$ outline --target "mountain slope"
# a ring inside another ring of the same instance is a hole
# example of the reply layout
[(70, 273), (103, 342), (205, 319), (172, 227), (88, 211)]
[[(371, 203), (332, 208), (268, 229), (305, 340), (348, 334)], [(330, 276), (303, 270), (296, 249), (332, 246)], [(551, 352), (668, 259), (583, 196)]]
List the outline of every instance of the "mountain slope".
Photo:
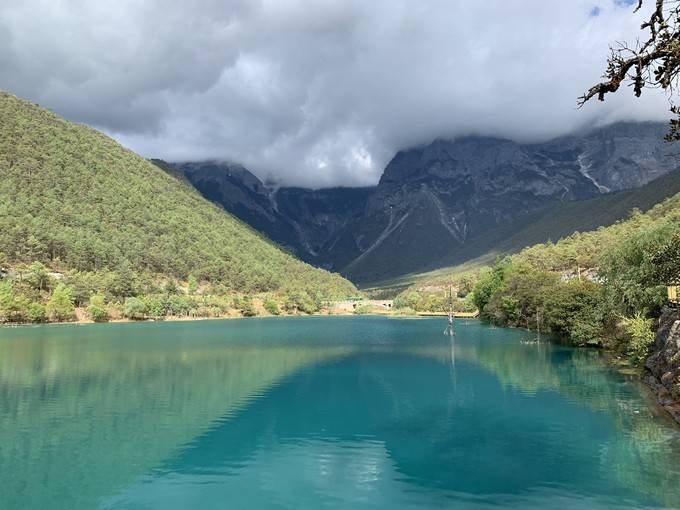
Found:
[(173, 167), (207, 199), (222, 206), (226, 210), (283, 247), (298, 254), (294, 242), (295, 230), (274, 208), (271, 198), (271, 191), (254, 175), (241, 165), (224, 162), (203, 162), (167, 165)]
[[(610, 240), (634, 228), (635, 223), (629, 218), (634, 211), (638, 210), (644, 213), (643, 217), (653, 221), (671, 221), (680, 215), (680, 170), (676, 170), (637, 189), (608, 194), (587, 200), (581, 200), (558, 205), (533, 216), (527, 224), (497, 244), (487, 244), (479, 242), (456, 254), (449, 267), (443, 267), (426, 273), (414, 274), (377, 283), (375, 289), (392, 295), (410, 286), (417, 288), (448, 286), (452, 276), (492, 263), (499, 257), (524, 251), (546, 250), (544, 242), (571, 239), (560, 241), (562, 245), (572, 244), (577, 252), (582, 249), (577, 240), (596, 239), (595, 245), (603, 243), (603, 239)], [(471, 254), (483, 253), (473, 258)], [(593, 250), (591, 244), (587, 250)]]
[(57, 268), (83, 271), (130, 270), (151, 275), (185, 278), (189, 275), (238, 291), (264, 291), (296, 288), (315, 289), (326, 295), (345, 295), (354, 291), (353, 285), (340, 277), (300, 262), (227, 213), (207, 201), (191, 188), (99, 132), (87, 127), (70, 123), (44, 109), (0, 91), (0, 248), (12, 262), (40, 261)]
[[(492, 138), (471, 137), (450, 141), (438, 140), (427, 146), (399, 152), (389, 164), (353, 233), (360, 254), (341, 271), (355, 281), (369, 282), (450, 264), (452, 257), (461, 260), (463, 252), (469, 258), (480, 255), (492, 246), (528, 224), (535, 214), (557, 204), (600, 196), (604, 194), (641, 186), (677, 167), (675, 159), (669, 156), (670, 148), (663, 141), (665, 125), (653, 123), (620, 123), (577, 136), (564, 137), (540, 144), (524, 144)], [(394, 253), (400, 253), (397, 265), (391, 262)]]
[[(631, 207), (649, 207), (668, 195), (662, 185), (649, 190), (649, 200), (640, 201), (633, 195), (627, 201), (615, 196), (619, 191), (637, 188), (676, 169), (677, 162), (662, 139), (667, 126), (659, 123), (619, 123), (575, 136), (562, 137), (541, 144), (522, 144), (507, 140), (475, 136), (449, 141), (440, 139), (428, 145), (399, 152), (388, 165), (376, 188), (339, 188), (324, 190), (308, 190), (297, 188), (270, 189), (242, 166), (225, 163), (189, 163), (177, 165), (188, 180), (203, 194), (305, 260), (338, 271), (364, 284), (447, 266), (484, 255), (494, 249), (512, 250), (573, 231), (598, 227), (624, 217)], [(616, 197), (598, 207), (586, 202), (571, 206), (572, 202), (610, 196)], [(592, 215), (580, 213), (595, 206)]]
[(347, 250), (337, 249), (343, 245), (342, 233), (364, 209), (368, 197), (375, 188), (333, 188), (314, 190), (293, 187), (269, 188), (242, 165), (226, 162), (207, 161), (170, 164), (156, 160), (154, 162), (173, 175), (179, 174), (188, 181), (206, 198), (220, 205), (234, 215), (305, 261), (321, 266), (340, 268), (354, 257), (344, 258), (340, 255)]
[[(450, 254), (446, 266), (430, 271), (385, 280), (375, 284), (375, 288), (401, 290), (410, 285), (428, 286), (440, 282), (448, 282), (451, 274), (471, 269), (484, 264), (492, 263), (497, 257), (514, 253), (532, 245), (566, 237), (576, 232), (586, 232), (608, 227), (620, 221), (625, 221), (635, 209), (644, 212), (650, 211), (669, 198), (671, 206), (680, 202), (680, 170), (676, 170), (636, 189), (602, 195), (591, 199), (562, 203), (532, 215), (520, 224), (510, 227), (502, 227), (490, 232), (488, 236), (479, 239)], [(669, 207), (661, 214), (668, 214)]]
[(348, 227), (360, 218), (368, 198), (373, 192), (375, 188), (329, 188), (316, 190), (288, 187), (277, 188), (273, 195), (273, 200), (277, 211), (292, 224), (296, 232), (300, 255), (304, 259), (324, 267), (339, 269), (351, 261), (351, 258), (343, 258), (348, 251), (344, 243), (350, 241), (343, 235), (348, 231)]

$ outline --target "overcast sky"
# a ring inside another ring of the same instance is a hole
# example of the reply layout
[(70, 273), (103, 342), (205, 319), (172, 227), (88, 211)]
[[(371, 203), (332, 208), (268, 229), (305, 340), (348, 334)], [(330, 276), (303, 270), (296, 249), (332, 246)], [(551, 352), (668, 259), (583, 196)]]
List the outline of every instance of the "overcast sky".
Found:
[(542, 140), (593, 125), (621, 119), (666, 120), (668, 100), (658, 92), (648, 90), (639, 101), (627, 90), (603, 103), (594, 102), (576, 111), (576, 97), (601, 76), (611, 41), (634, 40), (645, 12), (636, 14), (626, 1), (604, 0), (198, 0), (1, 0), (0, 5), (0, 87), (45, 106), (70, 119), (96, 126), (142, 155), (176, 161), (215, 158), (241, 162), (260, 176), (280, 183), (313, 186), (374, 184), (396, 150), (442, 138), (471, 134), (495, 135), (523, 141)]

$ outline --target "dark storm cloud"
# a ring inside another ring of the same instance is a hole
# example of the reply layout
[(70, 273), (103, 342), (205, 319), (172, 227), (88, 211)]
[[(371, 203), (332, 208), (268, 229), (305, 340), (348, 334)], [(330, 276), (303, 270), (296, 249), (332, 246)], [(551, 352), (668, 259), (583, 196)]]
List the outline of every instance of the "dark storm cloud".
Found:
[(576, 111), (575, 98), (602, 73), (609, 42), (635, 38), (644, 12), (634, 15), (629, 4), (611, 0), (453, 2), (449, 0), (296, 0), (166, 1), (6, 0), (0, 6), (0, 87), (38, 102), (72, 119), (98, 126), (141, 154), (173, 160), (228, 159), (242, 162), (261, 175), (284, 183), (316, 186), (374, 183), (395, 150), (437, 138), (474, 134), (502, 136), (524, 141), (545, 139), (594, 124), (623, 119), (666, 119), (667, 104), (663, 95), (647, 92), (640, 101), (626, 95)]

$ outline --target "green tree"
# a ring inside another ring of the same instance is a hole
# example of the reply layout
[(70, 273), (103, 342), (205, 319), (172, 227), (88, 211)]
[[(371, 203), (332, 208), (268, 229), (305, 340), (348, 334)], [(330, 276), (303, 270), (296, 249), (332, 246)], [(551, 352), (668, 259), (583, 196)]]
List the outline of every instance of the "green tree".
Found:
[(405, 291), (397, 296), (394, 300), (393, 304), (394, 308), (399, 309), (403, 309), (407, 308), (415, 310), (420, 310), (421, 295), (416, 291)]
[(184, 295), (173, 295), (168, 297), (167, 302), (168, 311), (171, 315), (183, 317), (188, 315), (195, 306), (195, 305), (192, 299)]
[(50, 278), (46, 267), (41, 262), (33, 262), (29, 267), (29, 273), (25, 279), (30, 286), (36, 290), (43, 291), (48, 290)]
[(544, 312), (545, 324), (552, 332), (576, 345), (597, 345), (601, 343), (602, 318), (602, 288), (599, 284), (588, 281), (573, 280), (568, 282), (561, 283), (549, 289), (545, 297), (545, 308)]
[(266, 311), (272, 315), (279, 315), (280, 313), (279, 306), (277, 302), (271, 298), (269, 298), (264, 301), (263, 305)]
[(654, 283), (662, 285), (676, 285), (680, 284), (680, 225), (677, 230), (667, 243), (662, 243), (660, 247), (655, 250), (651, 257), (652, 267), (653, 265), (652, 276)]
[(144, 297), (143, 302), (145, 306), (144, 315), (155, 318), (162, 318), (169, 314), (169, 301), (168, 296), (162, 295), (153, 295)]
[(126, 260), (124, 260), (115, 272), (112, 280), (109, 289), (113, 296), (123, 298), (131, 297), (139, 293), (137, 286), (137, 279), (135, 273), (132, 271), (130, 263)]
[(288, 294), (284, 303), (284, 308), (290, 312), (300, 312), (308, 314), (312, 314), (319, 310), (316, 303), (305, 291), (293, 291)]
[(473, 294), (472, 301), (482, 314), (486, 306), (491, 300), (492, 296), (502, 287), (507, 269), (511, 263), (510, 258), (506, 258), (497, 261), (493, 268), (482, 273), (473, 290)]
[(8, 259), (5, 253), (1, 251), (0, 252), (0, 279), (2, 279), (4, 274), (7, 270), (8, 263)]
[(178, 286), (176, 281), (173, 279), (169, 279), (165, 284), (164, 288), (164, 292), (168, 295), (176, 295), (180, 293), (180, 290)]
[(11, 322), (17, 310), (15, 300), (13, 285), (11, 281), (0, 282), (0, 322)]
[(146, 318), (147, 310), (147, 306), (145, 302), (140, 299), (136, 297), (130, 297), (126, 299), (124, 306), (124, 316), (130, 319), (136, 320), (140, 320)]
[(621, 324), (629, 339), (627, 346), (627, 353), (636, 364), (642, 363), (649, 355), (653, 343), (655, 339), (655, 335), (653, 331), (653, 320), (645, 317), (640, 312), (629, 318), (623, 318)]
[(47, 321), (47, 315), (46, 308), (42, 303), (32, 302), (28, 307), (26, 315), (28, 320), (35, 323), (41, 323)]
[(46, 311), (50, 320), (57, 321), (63, 321), (72, 320), (75, 312), (72, 291), (69, 287), (60, 282), (54, 290), (46, 306)]
[(641, 228), (608, 247), (602, 258), (601, 273), (605, 280), (606, 296), (612, 310), (626, 316), (632, 316), (639, 312), (646, 314), (655, 314), (666, 301), (666, 283), (661, 283), (665, 276), (672, 276), (673, 271), (678, 269), (672, 267), (675, 245), (672, 241), (674, 232), (680, 229), (673, 220)]
[(106, 322), (108, 319), (108, 313), (106, 308), (105, 297), (99, 294), (91, 296), (89, 305), (87, 309), (88, 314), (94, 322)]
[(195, 295), (198, 290), (198, 283), (196, 279), (193, 275), (189, 275), (188, 280), (188, 293), (191, 295)]
[(257, 315), (257, 312), (255, 308), (252, 300), (249, 296), (245, 296), (241, 301), (241, 311), (244, 317), (252, 317)]

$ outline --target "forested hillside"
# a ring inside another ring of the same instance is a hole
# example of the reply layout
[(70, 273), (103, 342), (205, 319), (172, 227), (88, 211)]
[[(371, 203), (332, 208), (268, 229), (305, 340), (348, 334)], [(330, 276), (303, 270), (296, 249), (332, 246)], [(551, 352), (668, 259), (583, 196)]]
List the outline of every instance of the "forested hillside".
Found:
[[(209, 288), (214, 292), (254, 293), (261, 292), (289, 293), (304, 292), (321, 299), (347, 295), (355, 292), (354, 285), (339, 276), (302, 263), (220, 208), (210, 203), (188, 186), (106, 136), (86, 126), (71, 124), (45, 109), (0, 91), (0, 253), (7, 273), (21, 276), (13, 279), (17, 287), (28, 264), (39, 263), (54, 271), (65, 274), (65, 282), (72, 288), (74, 300), (86, 304), (91, 294), (104, 294), (107, 300), (118, 300), (155, 291), (164, 285), (192, 281), (194, 287)], [(40, 295), (28, 295), (27, 299), (40, 303)], [(38, 285), (37, 293), (44, 291), (43, 285)]]

